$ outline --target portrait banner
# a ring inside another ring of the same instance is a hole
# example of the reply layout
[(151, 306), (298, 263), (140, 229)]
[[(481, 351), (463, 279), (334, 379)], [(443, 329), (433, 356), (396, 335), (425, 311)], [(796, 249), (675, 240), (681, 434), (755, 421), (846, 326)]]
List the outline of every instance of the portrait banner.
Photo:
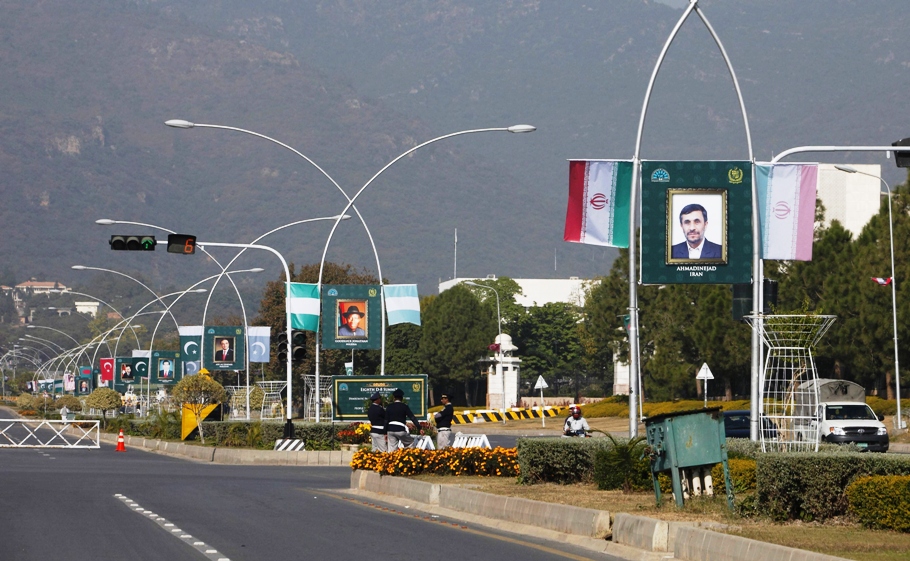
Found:
[(245, 370), (245, 357), (244, 330), (242, 326), (205, 326), (202, 344), (203, 363), (205, 368), (209, 370)]
[(377, 349), (381, 347), (381, 304), (380, 287), (376, 285), (322, 285), (322, 347), (328, 349)]
[(116, 376), (114, 381), (115, 385), (115, 388), (135, 383), (136, 379), (133, 369), (133, 357), (117, 357), (115, 360), (115, 370)]
[(175, 383), (181, 379), (182, 366), (181, 355), (180, 351), (154, 351), (152, 354), (152, 365), (151, 370), (153, 377), (153, 382), (160, 384), (171, 384)]
[(641, 169), (641, 283), (646, 284), (731, 284), (751, 282), (753, 245), (752, 226), (752, 164), (747, 161), (643, 161)]

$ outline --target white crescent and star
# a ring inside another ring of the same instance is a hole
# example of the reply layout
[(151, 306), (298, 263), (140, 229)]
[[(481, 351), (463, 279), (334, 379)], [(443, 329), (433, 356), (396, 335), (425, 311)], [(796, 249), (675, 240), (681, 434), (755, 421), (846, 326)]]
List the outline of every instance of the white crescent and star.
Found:
[[(256, 356), (265, 355), (266, 353), (266, 346), (260, 341), (258, 341), (252, 344), (252, 354)], [(257, 352), (257, 347), (262, 349)]]
[(189, 354), (187, 355), (195, 354), (189, 350), (190, 345), (194, 345), (198, 346), (198, 343), (195, 341), (188, 341), (184, 346), (184, 353)]

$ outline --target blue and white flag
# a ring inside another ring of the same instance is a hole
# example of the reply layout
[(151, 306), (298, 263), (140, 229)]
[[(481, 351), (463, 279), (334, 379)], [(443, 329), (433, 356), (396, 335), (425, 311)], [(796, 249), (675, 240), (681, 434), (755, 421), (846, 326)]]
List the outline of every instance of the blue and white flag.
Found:
[(319, 285), (307, 283), (288, 283), (290, 296), (288, 305), (291, 316), (291, 325), (292, 329), (306, 330), (311, 331), (318, 331), (320, 312), (320, 308)]
[(389, 325), (393, 325), (403, 323), (409, 323), (421, 325), (420, 314), (420, 305), (417, 288), (417, 284), (404, 284), (402, 285), (387, 285), (383, 286), (386, 311)]
[(248, 326), (247, 332), (249, 355), (249, 362), (254, 363), (268, 363), (270, 359), (269, 348), (270, 350), (270, 326)]

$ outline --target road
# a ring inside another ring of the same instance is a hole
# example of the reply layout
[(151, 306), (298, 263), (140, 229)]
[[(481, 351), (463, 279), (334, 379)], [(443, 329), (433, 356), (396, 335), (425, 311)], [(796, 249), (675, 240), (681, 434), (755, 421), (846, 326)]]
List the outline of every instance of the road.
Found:
[(350, 469), (341, 467), (227, 466), (193, 462), (133, 449), (119, 453), (105, 443), (100, 450), (30, 449), (0, 449), (0, 510), (3, 514), (0, 556), (4, 561), (34, 561), (54, 558), (69, 561), (128, 560), (195, 560), (216, 559), (277, 561), (306, 558), (345, 560), (391, 557), (423, 561), (461, 559), (512, 559), (533, 560), (606, 558), (610, 557), (529, 536), (503, 533), (472, 524), (414, 515), (399, 506), (380, 504), (344, 494), (349, 485)]

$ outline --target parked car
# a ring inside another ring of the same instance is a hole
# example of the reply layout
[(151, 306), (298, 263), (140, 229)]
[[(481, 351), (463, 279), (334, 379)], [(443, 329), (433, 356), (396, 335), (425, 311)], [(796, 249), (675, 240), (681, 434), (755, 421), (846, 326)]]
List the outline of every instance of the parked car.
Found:
[[(750, 438), (750, 411), (746, 410), (733, 410), (724, 412), (724, 416), (725, 434), (727, 438)], [(773, 440), (777, 439), (778, 435), (777, 427), (767, 417), (761, 417), (765, 440)]]

